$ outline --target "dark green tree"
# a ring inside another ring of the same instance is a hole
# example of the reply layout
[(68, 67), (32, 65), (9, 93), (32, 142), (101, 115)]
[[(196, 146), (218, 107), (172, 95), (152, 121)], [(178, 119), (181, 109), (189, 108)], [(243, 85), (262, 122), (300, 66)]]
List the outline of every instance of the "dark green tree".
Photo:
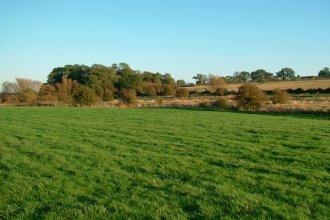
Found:
[(207, 76), (204, 74), (198, 74), (192, 78), (196, 81), (196, 85), (205, 85), (207, 81)]
[(48, 76), (47, 83), (51, 85), (54, 85), (56, 83), (61, 83), (63, 77), (66, 78), (68, 77), (69, 73), (68, 69), (67, 69), (64, 67), (56, 67), (58, 68), (54, 68)]
[(179, 79), (178, 81), (177, 79), (177, 84), (179, 84), (181, 86), (185, 86), (186, 84), (186, 83), (183, 79)]
[(273, 74), (268, 72), (263, 69), (258, 69), (258, 70), (251, 72), (251, 79), (256, 82), (259, 82), (260, 84), (268, 81), (272, 80), (273, 76)]
[(322, 78), (330, 78), (330, 71), (328, 67), (323, 68), (325, 69), (319, 71), (318, 76)]
[(296, 78), (295, 73), (291, 68), (283, 68), (278, 72), (276, 73), (276, 77), (277, 75), (280, 79), (285, 80), (294, 80)]
[(137, 91), (142, 91), (143, 86), (142, 85), (142, 75), (139, 74), (134, 71), (128, 67), (126, 66), (122, 67), (122, 65), (120, 65), (120, 75), (116, 84), (116, 87), (120, 90), (124, 89), (131, 90), (129, 89), (134, 89)]

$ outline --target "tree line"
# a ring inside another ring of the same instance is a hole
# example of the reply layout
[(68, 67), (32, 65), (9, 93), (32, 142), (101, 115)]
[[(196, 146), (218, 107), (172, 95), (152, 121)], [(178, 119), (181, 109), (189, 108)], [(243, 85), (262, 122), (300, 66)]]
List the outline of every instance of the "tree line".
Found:
[[(7, 81), (2, 83), (2, 96), (5, 102), (55, 101), (77, 105), (92, 105), (98, 102), (108, 102), (119, 98), (124, 104), (133, 105), (137, 103), (137, 96), (175, 96), (180, 98), (189, 96), (189, 91), (182, 86), (195, 85), (187, 83), (182, 79), (175, 81), (173, 77), (168, 73), (162, 74), (158, 72), (154, 73), (153, 72), (133, 70), (127, 63), (120, 63), (107, 66), (96, 64), (91, 66), (81, 65), (77, 64), (54, 68), (49, 74), (46, 83), (28, 79), (16, 78), (16, 82), (9, 82)], [(192, 78), (196, 81), (196, 85), (209, 85), (210, 89), (206, 91), (219, 95), (223, 95), (227, 92), (223, 87), (224, 84), (232, 82), (244, 82), (253, 81), (261, 83), (273, 80), (295, 80), (299, 78), (291, 68), (283, 68), (275, 75), (262, 69), (257, 70), (250, 73), (246, 71), (239, 72), (235, 72), (232, 77), (222, 77), (211, 74), (207, 75), (203, 74), (198, 74)], [(319, 72), (318, 77), (330, 78), (330, 71), (327, 67)]]
[[(262, 83), (272, 81), (281, 81), (296, 80), (300, 80), (302, 76), (296, 74), (294, 70), (286, 67), (287, 68), (283, 68), (279, 71), (274, 74), (269, 72), (263, 69), (259, 69), (255, 71), (251, 72), (245, 71), (236, 71), (232, 76), (228, 76), (224, 77), (224, 80), (228, 83), (237, 83), (248, 82), (250, 81)], [(208, 75), (204, 74), (198, 74), (192, 78), (196, 81), (196, 85), (204, 85), (208, 84), (209, 80), (209, 79)], [(330, 78), (330, 71), (328, 67), (325, 67), (325, 68), (319, 71), (318, 76), (320, 78)]]

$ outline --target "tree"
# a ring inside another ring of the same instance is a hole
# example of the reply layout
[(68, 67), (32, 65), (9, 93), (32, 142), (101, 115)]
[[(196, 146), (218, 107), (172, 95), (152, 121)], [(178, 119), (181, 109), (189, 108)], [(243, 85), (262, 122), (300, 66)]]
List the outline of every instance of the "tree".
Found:
[(15, 82), (12, 82), (6, 81), (2, 83), (2, 93), (5, 94), (10, 94), (15, 93), (16, 87), (17, 86)]
[(43, 101), (58, 101), (58, 94), (54, 85), (47, 84), (43, 84), (40, 89), (39, 94), (39, 99)]
[(61, 83), (63, 77), (66, 78), (68, 77), (68, 73), (69, 73), (67, 69), (64, 67), (56, 67), (58, 68), (54, 68), (48, 76), (47, 83), (51, 85), (54, 85), (56, 83)]
[(236, 95), (235, 99), (239, 108), (247, 110), (256, 109), (260, 108), (262, 104), (266, 99), (266, 97), (262, 90), (260, 89), (256, 86), (250, 83), (243, 84), (245, 85), (240, 86)]
[(196, 85), (205, 85), (207, 81), (207, 76), (203, 74), (198, 74), (192, 78), (196, 81)]
[(233, 77), (234, 81), (241, 82), (246, 82), (251, 79), (251, 74), (249, 72), (245, 71), (240, 72), (236, 71), (233, 75)]
[(319, 71), (318, 76), (322, 78), (330, 78), (330, 71), (328, 67), (323, 68), (325, 69)]
[(22, 78), (17, 78), (16, 76), (16, 82), (10, 82), (6, 81), (2, 83), (2, 93), (5, 94), (5, 97), (7, 101), (9, 100), (13, 101), (27, 102), (36, 101), (38, 97), (37, 93), (38, 93), (42, 84), (42, 82), (34, 80)]
[(273, 77), (273, 74), (271, 73), (269, 73), (263, 69), (258, 69), (258, 70), (251, 72), (251, 78), (252, 80), (260, 83), (260, 84), (266, 82), (266, 81), (270, 81)]
[(223, 77), (221, 77), (210, 74), (209, 77), (209, 84), (212, 88), (213, 91), (215, 91), (222, 86), (226, 85), (226, 82)]
[(177, 84), (179, 84), (181, 86), (185, 86), (186, 84), (186, 82), (182, 79), (178, 80), (177, 79)]
[(276, 73), (276, 77), (277, 75), (280, 79), (285, 80), (293, 80), (297, 77), (295, 77), (295, 72), (290, 68), (283, 68), (278, 72)]
[(126, 90), (134, 89), (139, 91), (141, 90), (142, 92), (142, 76), (136, 73), (131, 69), (127, 67), (122, 67), (126, 65), (120, 65), (120, 76), (119, 76), (117, 84), (116, 84), (118, 89), (122, 90), (123, 89), (128, 89)]

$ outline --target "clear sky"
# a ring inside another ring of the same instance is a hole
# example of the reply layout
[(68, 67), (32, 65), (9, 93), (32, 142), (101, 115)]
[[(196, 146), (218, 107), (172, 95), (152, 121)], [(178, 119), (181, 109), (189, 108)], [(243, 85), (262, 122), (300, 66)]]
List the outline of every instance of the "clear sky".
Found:
[(253, 71), (261, 68), (274, 73), (285, 67), (292, 68), (299, 75), (317, 75), (319, 70), (330, 66), (330, 0), (324, 0), (93, 0), (0, 0), (0, 84), (4, 81), (15, 81), (15, 77), (26, 78), (45, 82), (49, 73), (56, 67), (61, 67), (67, 64), (84, 64), (89, 66), (96, 63), (110, 66), (114, 63), (126, 62), (135, 70), (165, 73), (170, 73), (176, 80), (183, 79), (187, 82), (194, 82), (192, 77), (197, 74), (213, 74), (222, 76), (231, 75), (236, 71)]

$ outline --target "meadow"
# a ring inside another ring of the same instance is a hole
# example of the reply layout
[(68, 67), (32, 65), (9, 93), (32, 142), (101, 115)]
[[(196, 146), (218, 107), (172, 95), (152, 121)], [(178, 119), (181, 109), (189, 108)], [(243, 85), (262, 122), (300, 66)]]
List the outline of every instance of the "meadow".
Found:
[(197, 109), (141, 108), (84, 108), (62, 107), (0, 107), (0, 218), (5, 219), (256, 219), (330, 219), (330, 114), (280, 114), (218, 111)]

